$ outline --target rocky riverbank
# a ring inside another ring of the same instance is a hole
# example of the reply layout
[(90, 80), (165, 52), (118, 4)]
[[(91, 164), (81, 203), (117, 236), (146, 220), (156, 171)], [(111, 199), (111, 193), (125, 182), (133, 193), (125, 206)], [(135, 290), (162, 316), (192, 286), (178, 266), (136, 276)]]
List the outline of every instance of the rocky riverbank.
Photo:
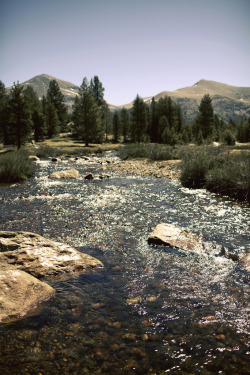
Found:
[(177, 180), (180, 178), (180, 160), (156, 161), (152, 162), (144, 159), (133, 159), (131, 160), (125, 160), (118, 163), (112, 163), (107, 165), (107, 169), (114, 171), (117, 171), (121, 173), (138, 175), (151, 176), (161, 178), (165, 178)]

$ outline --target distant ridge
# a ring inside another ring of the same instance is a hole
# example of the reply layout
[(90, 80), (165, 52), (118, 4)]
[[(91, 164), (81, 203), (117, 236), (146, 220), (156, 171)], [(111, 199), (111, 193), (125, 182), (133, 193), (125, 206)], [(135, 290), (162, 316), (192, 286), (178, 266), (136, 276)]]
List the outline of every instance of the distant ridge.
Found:
[[(192, 120), (197, 113), (200, 102), (202, 98), (205, 94), (209, 94), (212, 100), (214, 111), (218, 116), (226, 121), (230, 119), (237, 121), (243, 116), (250, 117), (250, 87), (238, 87), (219, 82), (202, 79), (191, 86), (171, 91), (163, 91), (155, 95), (154, 96), (155, 100), (157, 101), (161, 98), (168, 96), (175, 102), (181, 106), (183, 112), (184, 118), (188, 121)], [(51, 80), (56, 80), (59, 86), (61, 91), (65, 97), (66, 104), (71, 112), (73, 104), (79, 88), (74, 84), (54, 77), (46, 74), (42, 74), (32, 78), (29, 80), (21, 84), (25, 86), (31, 85), (40, 98), (46, 94)], [(133, 102), (127, 104), (116, 106), (109, 104), (110, 111), (119, 110), (123, 107), (128, 109), (132, 108)], [(153, 97), (152, 95), (151, 97), (143, 98), (146, 103), (150, 104)]]
[[(155, 101), (158, 101), (168, 95), (175, 102), (181, 106), (184, 117), (188, 122), (196, 116), (201, 99), (204, 95), (209, 94), (212, 100), (214, 111), (218, 116), (226, 121), (233, 120), (238, 121), (243, 116), (250, 117), (250, 87), (239, 87), (213, 81), (202, 79), (191, 86), (171, 91), (164, 91), (159, 93), (154, 96)], [(151, 103), (153, 96), (151, 97), (144, 98), (144, 101), (149, 104)], [(132, 108), (133, 102), (123, 105), (128, 109)], [(123, 107), (118, 105), (115, 109), (119, 109)]]

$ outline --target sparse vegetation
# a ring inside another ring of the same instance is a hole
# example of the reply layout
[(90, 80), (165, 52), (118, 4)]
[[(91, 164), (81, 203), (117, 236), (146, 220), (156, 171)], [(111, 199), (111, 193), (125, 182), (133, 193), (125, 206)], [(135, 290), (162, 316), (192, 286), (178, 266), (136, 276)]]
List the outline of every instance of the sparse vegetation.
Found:
[(177, 155), (176, 151), (174, 147), (157, 144), (147, 143), (134, 143), (132, 144), (128, 144), (119, 148), (118, 153), (122, 160), (140, 158), (146, 158), (153, 161), (170, 160), (177, 159)]
[(14, 151), (0, 154), (0, 183), (6, 183), (21, 182), (34, 175), (35, 171), (35, 163), (28, 158), (28, 153), (24, 151), (20, 150), (21, 151)]

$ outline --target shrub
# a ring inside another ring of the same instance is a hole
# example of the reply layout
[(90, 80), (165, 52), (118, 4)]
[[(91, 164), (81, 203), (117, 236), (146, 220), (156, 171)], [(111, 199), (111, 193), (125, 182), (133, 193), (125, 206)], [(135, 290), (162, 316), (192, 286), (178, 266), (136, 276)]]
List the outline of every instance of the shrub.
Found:
[(52, 147), (48, 145), (42, 145), (36, 152), (36, 156), (38, 156), (40, 158), (53, 157), (58, 156), (58, 151), (57, 149)]
[(224, 140), (224, 141), (226, 144), (227, 145), (235, 145), (235, 138), (231, 130), (230, 129), (226, 129), (224, 132), (223, 136)]
[(180, 179), (183, 186), (190, 188), (201, 188), (205, 187), (206, 180), (205, 176), (209, 169), (209, 161), (207, 155), (204, 151), (197, 151), (196, 148), (193, 152), (189, 152), (185, 155), (183, 160), (181, 164), (181, 174)]
[(206, 188), (212, 192), (228, 196), (235, 199), (250, 201), (250, 154), (246, 152), (233, 155), (228, 153), (219, 154), (220, 149), (208, 147), (203, 149), (196, 148), (187, 152), (184, 156), (181, 165), (181, 175), (180, 179), (183, 186), (190, 188)]
[(129, 144), (118, 149), (118, 154), (121, 159), (124, 160), (136, 158), (145, 158), (147, 154), (146, 145), (143, 143), (132, 143), (134, 144)]
[(0, 182), (3, 183), (18, 182), (23, 181), (30, 177), (34, 175), (35, 171), (35, 163), (28, 158), (28, 153), (21, 151), (16, 151), (5, 153), (0, 155)]
[(175, 156), (174, 158), (173, 149), (171, 146), (165, 146), (158, 144), (151, 144), (150, 146), (152, 147), (148, 148), (147, 155), (148, 159), (155, 161), (172, 160), (177, 158)]
[(230, 158), (225, 158), (223, 164), (218, 164), (209, 170), (206, 176), (206, 188), (211, 191), (220, 194), (229, 196), (236, 199), (250, 201), (250, 155), (244, 154), (237, 155), (228, 157)]

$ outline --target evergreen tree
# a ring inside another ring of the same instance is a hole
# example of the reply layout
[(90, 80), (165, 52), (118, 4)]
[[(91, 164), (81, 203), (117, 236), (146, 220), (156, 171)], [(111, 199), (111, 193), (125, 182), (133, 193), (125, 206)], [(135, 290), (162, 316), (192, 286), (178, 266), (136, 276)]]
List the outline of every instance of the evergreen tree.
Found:
[(34, 110), (32, 114), (32, 118), (34, 130), (34, 138), (35, 142), (42, 141), (44, 140), (47, 134), (47, 128), (46, 128), (44, 115), (43, 115), (41, 110), (37, 108), (37, 109)]
[(34, 131), (34, 139), (36, 142), (44, 140), (44, 139), (47, 134), (47, 130), (45, 124), (45, 118), (42, 112), (42, 105), (37, 95), (34, 90), (31, 86), (28, 86), (28, 87), (24, 89), (24, 98), (26, 102), (29, 106), (31, 113), (32, 122), (32, 126)]
[(79, 89), (79, 98), (76, 102), (74, 108), (73, 114), (74, 128), (74, 133), (77, 138), (85, 142), (85, 146), (88, 146), (90, 142), (97, 142), (101, 143), (103, 139), (103, 129), (101, 126), (101, 114), (96, 101), (92, 93), (92, 90), (90, 86), (86, 77), (85, 77)]
[(15, 82), (11, 89), (10, 94), (10, 98), (9, 102), (10, 108), (10, 124), (13, 131), (12, 135), (14, 143), (20, 149), (23, 144), (27, 141), (31, 134), (32, 126), (31, 114), (30, 109), (28, 104), (25, 100), (23, 93), (23, 87), (19, 83), (15, 84)]
[(48, 101), (46, 107), (46, 118), (45, 116), (46, 122), (47, 132), (48, 138), (52, 138), (56, 136), (60, 133), (60, 123), (58, 118), (57, 111), (53, 103), (54, 102)]
[(147, 107), (142, 98), (140, 98), (138, 94), (133, 102), (133, 106), (131, 112), (131, 137), (133, 142), (141, 142), (145, 141), (148, 122), (148, 112)]
[(116, 110), (113, 116), (113, 137), (114, 143), (115, 143), (119, 142), (121, 133), (120, 119), (119, 115), (117, 111)]
[(158, 134), (159, 136), (158, 127), (158, 122), (159, 120), (157, 116), (157, 105), (153, 96), (152, 101), (150, 107), (150, 126), (149, 133), (151, 142), (155, 143), (159, 141), (159, 139)]
[(0, 142), (1, 140), (4, 144), (8, 144), (8, 128), (9, 120), (8, 122), (9, 117), (8, 102), (8, 98), (6, 94), (6, 91), (4, 83), (1, 80), (0, 83)]
[(208, 93), (202, 98), (200, 105), (199, 106), (199, 111), (197, 116), (196, 117), (196, 123), (199, 130), (201, 130), (203, 140), (204, 139), (206, 139), (212, 135), (213, 128), (214, 122), (214, 113), (212, 105), (212, 101)]
[[(170, 134), (166, 131), (170, 129), (169, 124), (167, 117), (166, 116), (162, 116), (160, 119), (158, 129), (158, 138), (159, 142), (168, 143), (166, 135), (169, 135)], [(163, 133), (165, 132), (164, 141), (163, 138)]]
[(96, 101), (99, 107), (103, 105), (104, 99), (104, 92), (105, 90), (103, 86), (98, 77), (99, 76), (94, 76), (93, 80), (91, 77), (90, 86), (90, 87), (92, 94)]
[(58, 84), (56, 80), (51, 80), (49, 86), (47, 93), (47, 101), (51, 103), (53, 103), (54, 107), (56, 110), (60, 128), (60, 131), (63, 132), (67, 130), (67, 108), (64, 102), (65, 100), (64, 96), (61, 92)]
[(240, 122), (238, 126), (237, 133), (237, 140), (240, 142), (250, 142), (250, 117), (247, 119), (243, 117)]
[(176, 115), (177, 119), (176, 126), (176, 130), (177, 134), (180, 134), (182, 132), (183, 128), (183, 116), (181, 108), (178, 104), (176, 107)]
[(123, 107), (121, 111), (121, 126), (123, 138), (124, 143), (126, 143), (128, 141), (128, 137), (130, 130), (130, 120), (128, 111)]

